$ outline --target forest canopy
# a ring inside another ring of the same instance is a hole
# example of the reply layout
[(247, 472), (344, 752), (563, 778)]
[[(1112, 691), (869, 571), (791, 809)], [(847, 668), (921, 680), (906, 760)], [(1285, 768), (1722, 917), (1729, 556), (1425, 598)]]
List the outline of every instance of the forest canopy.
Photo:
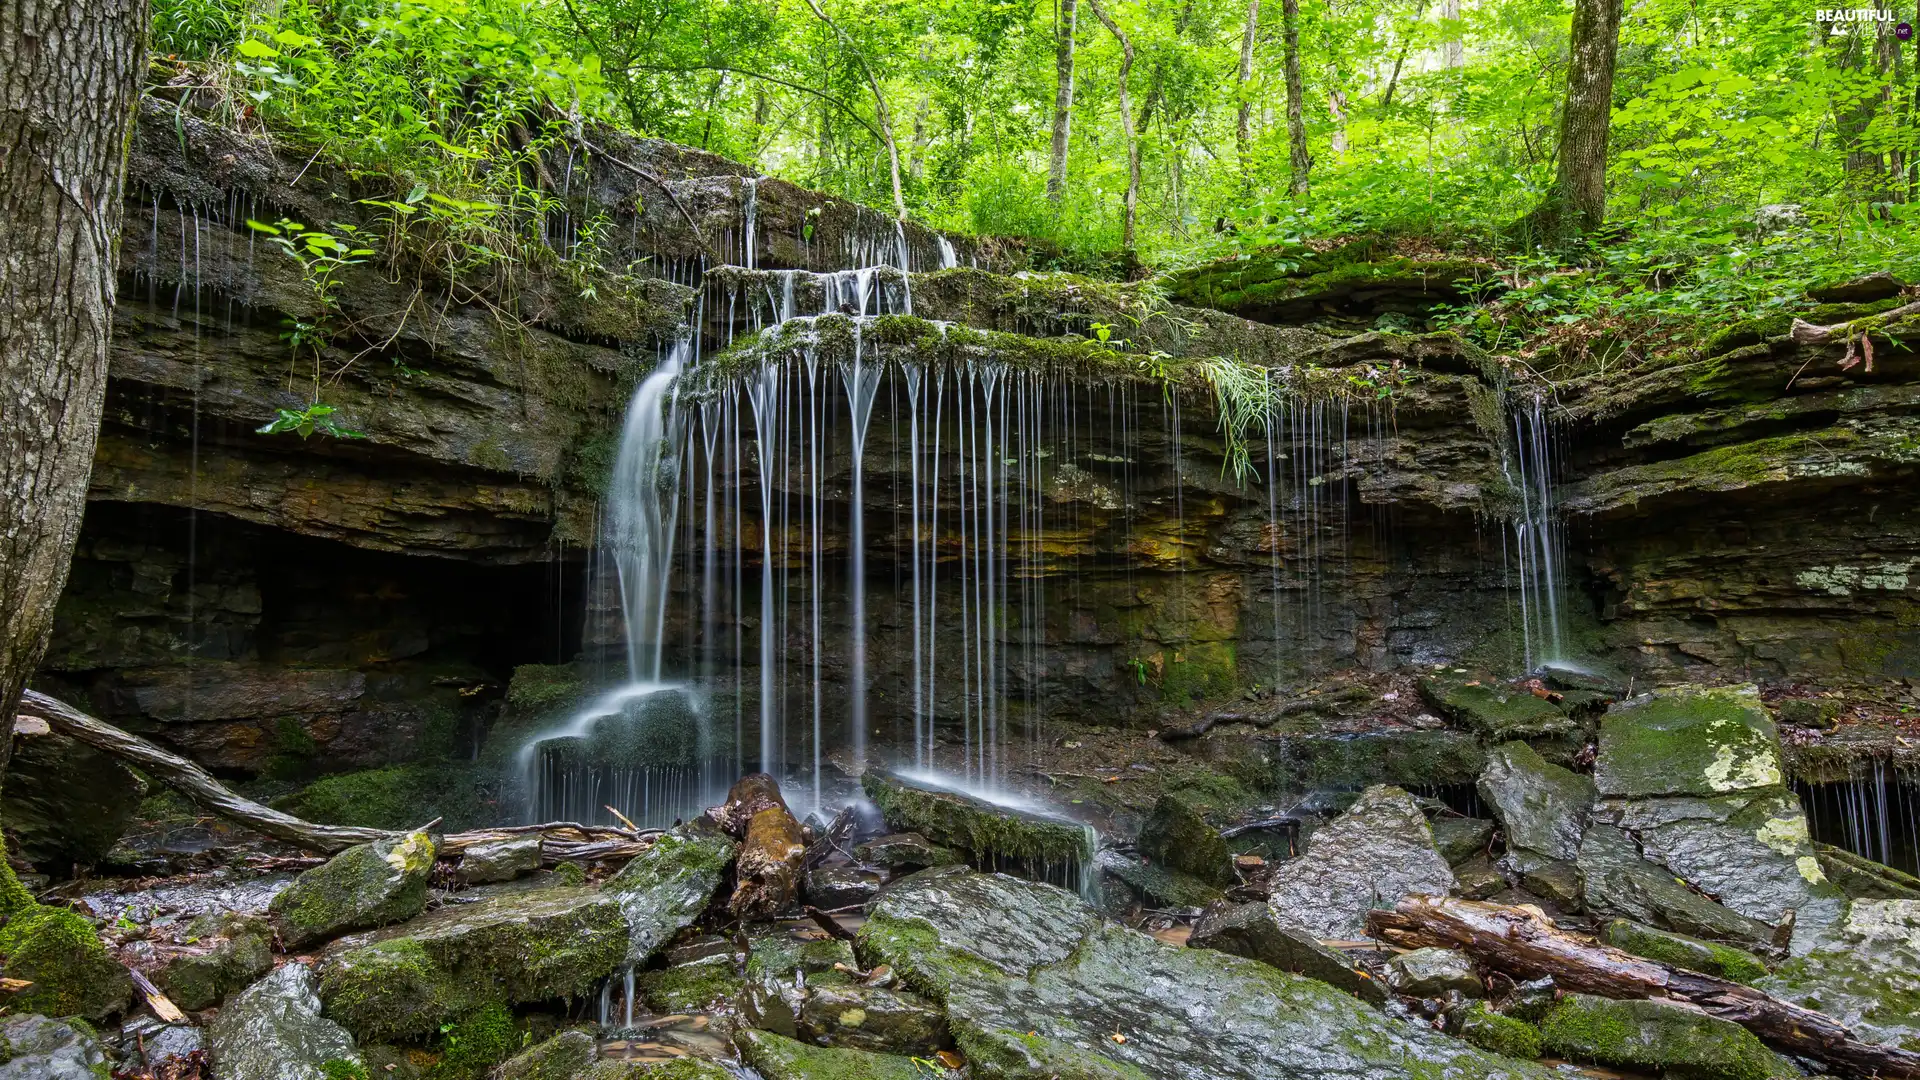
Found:
[[(1570, 63), (1571, 0), (940, 0), (288, 0), (273, 6), (226, 0), (159, 0), (153, 27), (156, 82), (216, 87), (228, 115), (366, 170), (391, 172), (461, 197), (483, 198), (480, 162), (538, 149), (542, 137), (587, 123), (611, 124), (719, 153), (810, 187), (885, 208), (899, 199), (910, 216), (938, 228), (1038, 238), (1070, 269), (1163, 268), (1247, 252), (1303, 252), (1360, 236), (1412, 251), (1446, 250), (1497, 260), (1515, 288), (1495, 315), (1461, 313), (1471, 330), (1493, 340), (1591, 321), (1630, 324), (1651, 341), (1691, 340), (1717, 320), (1787, 309), (1812, 285), (1863, 270), (1920, 271), (1910, 218), (1919, 183), (1916, 58), (1890, 18), (1832, 24), (1785, 0), (1632, 0), (1618, 9), (1603, 224), (1572, 247), (1514, 228), (1554, 190)], [(1137, 160), (1137, 236), (1126, 242), (1130, 161)]]

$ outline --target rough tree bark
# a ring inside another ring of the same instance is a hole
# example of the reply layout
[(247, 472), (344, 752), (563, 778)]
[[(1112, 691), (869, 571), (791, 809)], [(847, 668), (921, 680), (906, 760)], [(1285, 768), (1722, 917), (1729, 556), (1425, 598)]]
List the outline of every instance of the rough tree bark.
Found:
[(1303, 91), (1300, 72), (1299, 41), (1299, 0), (1283, 0), (1284, 75), (1286, 88), (1286, 107), (1289, 144), (1289, 190), (1292, 195), (1307, 194), (1311, 158), (1308, 152), (1303, 115)]
[(1236, 84), (1236, 92), (1240, 100), (1236, 120), (1236, 145), (1241, 176), (1243, 194), (1251, 194), (1253, 185), (1251, 155), (1252, 129), (1251, 121), (1252, 105), (1249, 89), (1253, 71), (1253, 62), (1258, 29), (1260, 0), (1248, 0), (1241, 44)]
[(1607, 159), (1613, 81), (1623, 0), (1575, 0), (1566, 98), (1563, 105), (1555, 183), (1540, 206), (1528, 219), (1536, 236), (1565, 236), (1593, 230), (1605, 221)]
[(1074, 97), (1074, 56), (1077, 7), (1076, 0), (1059, 0), (1056, 34), (1056, 95), (1051, 138), (1050, 165), (1046, 189), (1048, 199), (1058, 207), (1064, 196), (1071, 131), (1071, 116)]
[(1135, 58), (1135, 51), (1130, 39), (1107, 13), (1097, 0), (1087, 0), (1095, 16), (1116, 39), (1122, 49), (1122, 59), (1117, 79), (1117, 98), (1128, 159), (1128, 183), (1123, 199), (1123, 248), (1131, 262), (1135, 246), (1138, 196), (1141, 168), (1138, 134), (1134, 122), (1129, 89), (1130, 74)]
[(752, 920), (772, 918), (789, 909), (797, 897), (806, 849), (800, 824), (787, 808), (776, 781), (766, 773), (748, 774), (733, 785), (724, 804), (709, 809), (708, 816), (742, 843), (736, 860), (737, 884), (727, 906), (736, 917)]
[[(0, 4), (0, 418), (0, 621), (0, 716), (11, 720), (26, 682), (40, 661), (81, 522), (106, 384), (127, 145), (144, 65), (148, 15), (147, 0), (7, 0)], [(0, 738), (0, 777), (11, 754), (11, 738)]]

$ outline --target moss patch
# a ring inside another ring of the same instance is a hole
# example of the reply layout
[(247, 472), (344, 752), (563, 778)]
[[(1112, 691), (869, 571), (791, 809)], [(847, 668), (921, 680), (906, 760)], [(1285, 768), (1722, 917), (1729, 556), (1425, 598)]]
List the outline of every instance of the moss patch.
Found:
[(1065, 864), (1092, 858), (1087, 828), (1073, 822), (1029, 814), (990, 803), (959, 792), (916, 785), (879, 769), (866, 772), (862, 786), (892, 828), (918, 832), (936, 843), (966, 851), (979, 860), (1007, 859)]
[[(131, 981), (125, 969), (108, 955), (91, 922), (70, 910), (34, 905), (29, 898), (27, 905), (13, 909), (0, 933), (0, 974), (33, 983), (8, 999), (16, 1012), (31, 1012), (58, 1017), (76, 1016), (98, 1021), (124, 1009), (132, 993)], [(9, 871), (6, 878), (19, 888)]]
[(1594, 778), (1602, 795), (1631, 798), (1672, 795), (1714, 796), (1781, 787), (1786, 779), (1775, 725), (1751, 688), (1676, 687), (1610, 710), (1602, 722)]
[(491, 773), (464, 763), (426, 763), (386, 767), (323, 777), (299, 791), (272, 801), (274, 808), (319, 823), (398, 830), (417, 827), (438, 817), (446, 831), (461, 831), (491, 824), (498, 816), (489, 782)]
[(924, 1080), (924, 1075), (911, 1059), (840, 1048), (811, 1046), (773, 1033), (749, 1029), (741, 1033), (737, 1041), (743, 1060), (769, 1080)]
[(1617, 949), (1669, 965), (1744, 983), (1750, 983), (1767, 975), (1767, 968), (1759, 958), (1744, 950), (1638, 924), (1628, 920), (1616, 919), (1607, 923), (1600, 931), (1601, 940)]
[(1494, 1012), (1484, 1001), (1474, 1001), (1467, 1005), (1461, 1018), (1458, 1033), (1460, 1038), (1482, 1049), (1510, 1057), (1527, 1059), (1540, 1057), (1543, 1049), (1541, 1031), (1522, 1020)]
[(1736, 1024), (1675, 1006), (1648, 1000), (1618, 1001), (1573, 994), (1563, 997), (1540, 1025), (1542, 1042), (1547, 1050), (1574, 1059), (1627, 1068), (1643, 1069), (1692, 1080), (1782, 1080), (1799, 1075), (1750, 1032)]

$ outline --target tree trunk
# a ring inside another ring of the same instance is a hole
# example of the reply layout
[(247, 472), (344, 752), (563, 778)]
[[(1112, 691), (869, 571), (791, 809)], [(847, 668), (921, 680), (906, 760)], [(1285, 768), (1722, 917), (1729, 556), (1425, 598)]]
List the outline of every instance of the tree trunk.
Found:
[(1328, 104), (1333, 124), (1333, 129), (1330, 140), (1330, 150), (1338, 157), (1345, 154), (1348, 148), (1347, 131), (1347, 98), (1343, 91), (1335, 89), (1329, 93)]
[[(42, 657), (83, 515), (106, 383), (127, 145), (144, 66), (149, 9), (145, 0), (7, 0), (0, 12), (0, 418), (0, 620), (0, 716), (11, 722), (21, 692)], [(0, 777), (11, 754), (11, 737), (0, 738)]]
[(1052, 130), (1050, 166), (1047, 183), (1047, 197), (1056, 206), (1060, 205), (1065, 193), (1071, 127), (1071, 116), (1074, 97), (1074, 56), (1077, 9), (1076, 0), (1060, 0), (1056, 33), (1056, 96)]
[(1481, 963), (1525, 980), (1551, 975), (1556, 987), (1615, 999), (1668, 998), (1688, 1002), (1711, 1014), (1740, 1024), (1782, 1050), (1870, 1076), (1920, 1078), (1920, 1053), (1862, 1042), (1831, 1017), (1773, 997), (1745, 985), (1669, 967), (1567, 934), (1526, 909), (1436, 896), (1405, 897), (1393, 910), (1369, 912), (1369, 930), (1393, 944), (1411, 947), (1434, 946), (1461, 950)]
[[(1236, 92), (1240, 99), (1236, 121), (1236, 143), (1244, 195), (1251, 195), (1253, 187), (1253, 172), (1251, 158), (1252, 126), (1251, 121), (1252, 105), (1249, 86), (1252, 77), (1254, 53), (1258, 30), (1259, 0), (1248, 0), (1241, 44), (1236, 86)], [(1293, 93), (1293, 83), (1289, 82), (1289, 94)]]
[(1283, 0), (1284, 73), (1287, 99), (1286, 106), (1289, 143), (1289, 192), (1295, 195), (1305, 195), (1308, 190), (1308, 177), (1311, 161), (1308, 151), (1303, 116), (1303, 100), (1298, 39), (1299, 8), (1297, 0)]
[(797, 897), (806, 850), (800, 825), (786, 805), (775, 780), (766, 773), (745, 775), (731, 787), (725, 804), (709, 809), (708, 816), (742, 843), (736, 860), (737, 884), (728, 904), (729, 912), (742, 919), (768, 919), (789, 909)]
[(1116, 39), (1122, 49), (1122, 59), (1117, 80), (1117, 96), (1128, 160), (1128, 183), (1123, 200), (1123, 248), (1131, 263), (1136, 244), (1137, 204), (1141, 170), (1139, 143), (1132, 112), (1129, 87), (1130, 72), (1135, 59), (1135, 51), (1130, 39), (1106, 12), (1098, 0), (1087, 0), (1095, 16)]
[[(1456, 36), (1449, 36), (1445, 41), (1443, 47), (1444, 67), (1451, 69), (1462, 67), (1464, 63), (1464, 49), (1462, 40)], [(1442, 0), (1440, 11), (1440, 15), (1443, 20), (1455, 20), (1459, 18), (1459, 0)]]
[(1606, 176), (1612, 90), (1623, 0), (1575, 0), (1567, 91), (1562, 113), (1556, 180), (1544, 203), (1531, 217), (1537, 235), (1564, 236), (1592, 230), (1605, 222)]

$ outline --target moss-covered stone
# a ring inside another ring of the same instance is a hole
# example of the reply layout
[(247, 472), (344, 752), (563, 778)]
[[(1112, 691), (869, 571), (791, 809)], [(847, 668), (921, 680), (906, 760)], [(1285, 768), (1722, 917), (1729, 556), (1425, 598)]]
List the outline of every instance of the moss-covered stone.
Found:
[(1469, 1002), (1460, 1012), (1457, 1033), (1460, 1038), (1482, 1049), (1509, 1057), (1527, 1059), (1540, 1057), (1543, 1049), (1541, 1033), (1536, 1027), (1522, 1020), (1494, 1012), (1485, 1001)]
[(1223, 887), (1233, 881), (1231, 854), (1219, 831), (1210, 825), (1192, 799), (1178, 793), (1169, 793), (1161, 796), (1142, 828), (1138, 843), (1139, 850), (1158, 865), (1178, 871), (1215, 887)]
[(768, 1080), (924, 1080), (924, 1075), (910, 1058), (872, 1053), (844, 1048), (813, 1046), (769, 1032), (749, 1029), (740, 1033), (736, 1040), (743, 1060)]
[(268, 908), (286, 946), (297, 949), (352, 930), (382, 927), (414, 916), (425, 907), (436, 850), (435, 841), (422, 831), (350, 848), (321, 866), (303, 873), (289, 888), (276, 895)]
[(1602, 721), (1594, 778), (1602, 796), (1633, 798), (1682, 795), (1713, 796), (1778, 787), (1786, 782), (1781, 750), (1774, 723), (1761, 706), (1754, 686), (1735, 688), (1674, 687), (1616, 706)]
[(1601, 940), (1617, 949), (1666, 964), (1743, 983), (1751, 983), (1767, 974), (1767, 967), (1758, 957), (1741, 949), (1647, 926), (1623, 919), (1606, 922), (1599, 934)]
[(512, 1013), (500, 1003), (490, 1003), (470, 1014), (443, 1025), (435, 1045), (440, 1057), (427, 1074), (428, 1080), (476, 1080), (525, 1045), (527, 1034), (516, 1022)]
[(863, 780), (864, 791), (880, 810), (890, 827), (918, 832), (937, 843), (966, 851), (982, 863), (1004, 858), (1032, 863), (1077, 864), (1092, 858), (1090, 830), (1077, 823), (991, 803), (956, 790), (935, 787), (880, 770), (868, 770)]
[(181, 1009), (195, 1011), (220, 1004), (227, 996), (240, 990), (271, 969), (273, 962), (268, 928), (255, 922), (236, 927), (233, 935), (218, 939), (204, 952), (178, 956), (156, 975), (155, 981)]
[(593, 1035), (581, 1030), (568, 1030), (519, 1053), (502, 1064), (496, 1072), (497, 1080), (577, 1080), (596, 1060), (598, 1049)]
[(1478, 677), (1448, 674), (1423, 677), (1418, 684), (1423, 698), (1440, 715), (1492, 742), (1541, 739), (1567, 739), (1583, 735), (1586, 726), (1550, 700), (1534, 695), (1528, 688), (1509, 686), (1486, 676)]
[(275, 808), (313, 822), (394, 830), (411, 829), (438, 818), (446, 832), (458, 831), (490, 825), (497, 815), (491, 783), (494, 774), (465, 763), (431, 762), (386, 767), (325, 776), (299, 790), (271, 801)]
[(1649, 1000), (1618, 1001), (1571, 993), (1563, 997), (1540, 1025), (1541, 1042), (1547, 1050), (1576, 1060), (1660, 1072), (1677, 1080), (1789, 1080), (1799, 1073), (1742, 1026), (1665, 1002)]
[(1355, 734), (1311, 732), (1285, 733), (1272, 737), (1273, 783), (1279, 790), (1299, 792), (1326, 788), (1358, 789), (1377, 783), (1408, 785), (1471, 783), (1480, 774), (1486, 761), (1485, 749), (1475, 737), (1458, 731), (1398, 730)]
[(995, 1077), (1042, 1077), (1060, 1080), (1153, 1080), (1148, 1074), (1130, 1064), (1113, 1060), (1075, 1045), (1028, 1030), (1024, 1031), (963, 1024), (956, 1030), (956, 1041), (966, 1058), (981, 1075)]
[(723, 954), (641, 973), (637, 980), (637, 988), (650, 1009), (659, 1014), (713, 1012), (717, 1007), (734, 1005), (744, 999), (747, 982), (738, 969), (733, 954)]
[(1893, 899), (1920, 900), (1920, 878), (1870, 860), (1832, 845), (1815, 843), (1814, 848), (1820, 866), (1830, 881), (1851, 899)]
[(642, 964), (704, 911), (734, 860), (737, 844), (703, 819), (661, 835), (647, 851), (635, 857), (602, 887), (605, 895), (617, 902), (629, 927), (628, 964)]
[(854, 857), (861, 862), (892, 871), (908, 871), (963, 862), (965, 858), (949, 849), (933, 844), (917, 833), (894, 833), (875, 838), (858, 845), (854, 850)]
[(132, 991), (131, 981), (125, 969), (108, 955), (91, 922), (70, 910), (29, 904), (13, 911), (0, 928), (0, 974), (33, 984), (9, 997), (9, 1003), (14, 1010), (57, 1016), (78, 1016), (99, 1022), (127, 1007)]

